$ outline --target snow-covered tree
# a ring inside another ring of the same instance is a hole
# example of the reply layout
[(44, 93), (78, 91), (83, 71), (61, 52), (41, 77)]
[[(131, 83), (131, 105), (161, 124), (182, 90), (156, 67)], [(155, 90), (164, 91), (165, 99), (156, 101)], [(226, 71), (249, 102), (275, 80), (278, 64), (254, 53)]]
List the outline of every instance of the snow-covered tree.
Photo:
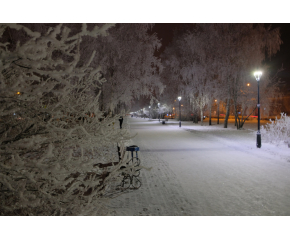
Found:
[[(179, 92), (190, 97), (192, 103), (195, 103), (203, 116), (203, 111), (207, 108), (211, 114), (212, 105), (215, 99), (226, 103), (226, 115), (223, 127), (227, 127), (228, 118), (230, 113), (230, 108), (233, 104), (235, 118), (237, 122), (239, 108), (243, 105), (243, 109), (250, 109), (257, 98), (253, 96), (256, 90), (252, 91), (251, 97), (249, 93), (245, 94), (247, 83), (255, 80), (252, 74), (255, 68), (263, 68), (266, 77), (266, 66), (262, 65), (264, 60), (270, 57), (279, 51), (281, 42), (279, 29), (272, 29), (271, 26), (265, 28), (264, 24), (196, 24), (194, 28), (182, 35), (176, 40), (172, 42), (173, 46), (167, 51), (165, 65), (171, 72), (176, 81), (172, 81)], [(275, 78), (265, 77), (260, 89), (261, 95), (261, 104), (267, 103), (266, 99), (274, 95), (277, 90), (274, 79)], [(251, 101), (245, 101), (246, 95), (250, 98)], [(245, 103), (251, 104), (246, 106)]]
[[(226, 117), (224, 127), (227, 127), (227, 119), (229, 115), (231, 101), (233, 105), (236, 119), (237, 117), (238, 105), (242, 104), (244, 94), (240, 91), (244, 89), (249, 81), (254, 80), (253, 75), (253, 71), (258, 68), (267, 68), (261, 64), (265, 59), (277, 53), (280, 48), (281, 42), (279, 28), (272, 29), (270, 25), (267, 29), (263, 24), (217, 24), (214, 26), (217, 33), (217, 48), (219, 52), (220, 60), (220, 68), (222, 73), (225, 89), (227, 89), (227, 95), (226, 99), (227, 105), (226, 109), (227, 109)], [(273, 82), (262, 83), (264, 84), (261, 88), (261, 96), (266, 98), (267, 94), (263, 90), (270, 90), (275, 91), (275, 88), (269, 88), (269, 85), (273, 85)]]
[[(0, 211), (2, 215), (68, 215), (87, 214), (90, 210), (100, 206), (99, 201), (105, 194), (112, 182), (119, 178), (123, 158), (119, 163), (116, 148), (118, 142), (123, 150), (125, 140), (130, 138), (129, 133), (114, 126), (114, 122), (118, 122), (118, 116), (105, 118), (99, 108), (99, 98), (101, 93), (95, 94), (102, 86), (106, 80), (103, 76), (101, 67), (96, 64), (92, 65), (96, 52), (92, 51), (89, 56), (82, 56), (82, 42), (89, 38), (94, 38), (107, 35), (108, 30), (113, 24), (95, 25), (90, 31), (85, 23), (74, 33), (66, 26), (61, 24), (48, 28), (45, 33), (34, 31), (24, 25), (10, 24), (3, 24), (0, 28), (0, 161), (0, 180), (1, 202)], [(5, 41), (7, 36), (23, 36), (17, 41)]]
[(171, 71), (172, 75), (176, 78), (175, 84), (179, 87), (179, 93), (185, 99), (189, 98), (192, 107), (191, 111), (195, 112), (196, 110), (200, 110), (201, 122), (203, 119), (203, 114), (207, 105), (211, 106), (212, 101), (214, 101), (215, 95), (217, 88), (215, 79), (214, 62), (216, 56), (213, 54), (214, 46), (211, 37), (207, 32), (203, 31), (198, 24), (194, 29), (185, 33), (173, 43), (176, 46), (172, 46), (166, 53), (167, 60), (165, 61), (166, 65)]
[(102, 72), (108, 81), (103, 84), (101, 98), (103, 110), (111, 111), (115, 113), (119, 113), (121, 108), (125, 106), (130, 107), (134, 99), (138, 99), (143, 96), (148, 97), (159, 95), (163, 90), (164, 86), (159, 79), (159, 74), (162, 70), (162, 66), (160, 61), (154, 55), (155, 50), (161, 46), (160, 42), (155, 34), (149, 34), (150, 24), (116, 24), (116, 27), (109, 29), (109, 35), (106, 39), (102, 38), (98, 38), (95, 43), (97, 50), (95, 61), (102, 66)]

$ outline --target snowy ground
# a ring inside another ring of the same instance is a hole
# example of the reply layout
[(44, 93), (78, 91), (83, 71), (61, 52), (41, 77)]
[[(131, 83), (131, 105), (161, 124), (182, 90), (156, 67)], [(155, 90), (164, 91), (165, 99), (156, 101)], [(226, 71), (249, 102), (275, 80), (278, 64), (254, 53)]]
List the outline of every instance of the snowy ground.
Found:
[(164, 125), (154, 120), (127, 117), (124, 122), (124, 127), (129, 128), (132, 134), (138, 133), (132, 140), (132, 144), (139, 145), (140, 151), (141, 165), (153, 168), (149, 171), (142, 169), (140, 177), (142, 184), (141, 188), (126, 193), (111, 200), (109, 204), (110, 211), (106, 214), (124, 216), (148, 215), (167, 216), (250, 216), (254, 215), (261, 216), (290, 216), (290, 149), (285, 145), (278, 146), (264, 143), (262, 135), (262, 149), (256, 149), (256, 137), (257, 121), (250, 121), (245, 123), (244, 130), (236, 130), (232, 121), (227, 129), (223, 128), (223, 120), (217, 125), (215, 119), (212, 126), (208, 126), (208, 121), (204, 122), (204, 126), (190, 122), (183, 122), (180, 129), (176, 120), (170, 120)]

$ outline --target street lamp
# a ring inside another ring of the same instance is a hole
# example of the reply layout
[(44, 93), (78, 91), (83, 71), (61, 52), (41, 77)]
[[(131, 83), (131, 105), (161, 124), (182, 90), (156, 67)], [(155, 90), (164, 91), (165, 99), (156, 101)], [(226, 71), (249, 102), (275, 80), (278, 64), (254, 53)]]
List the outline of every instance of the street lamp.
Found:
[(149, 106), (149, 121), (150, 119), (150, 110), (151, 106)]
[(181, 102), (181, 96), (178, 97), (179, 103), (179, 127), (181, 127), (181, 105), (180, 100)]
[(160, 121), (160, 103), (158, 103), (159, 115), (159, 123)]
[(257, 136), (257, 140), (256, 144), (257, 148), (261, 148), (261, 140), (260, 125), (260, 109), (259, 94), (259, 84), (260, 78), (262, 74), (262, 72), (255, 72), (254, 75), (258, 83), (258, 102), (257, 106), (258, 110), (258, 127)]

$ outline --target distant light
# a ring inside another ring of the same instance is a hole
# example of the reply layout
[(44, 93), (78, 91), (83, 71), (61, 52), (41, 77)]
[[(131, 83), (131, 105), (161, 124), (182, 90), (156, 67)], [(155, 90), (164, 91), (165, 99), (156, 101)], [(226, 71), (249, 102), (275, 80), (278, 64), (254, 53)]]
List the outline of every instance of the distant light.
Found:
[(151, 106), (148, 107), (151, 108)]
[(22, 93), (18, 92), (17, 91), (17, 95), (20, 95)]
[(214, 101), (217, 102), (217, 100)]
[(183, 106), (182, 104), (181, 106)]
[(181, 96), (180, 97), (179, 95), (178, 100), (181, 101)]
[(173, 111), (175, 109), (173, 106)]
[(248, 86), (250, 86), (249, 82), (247, 85)]

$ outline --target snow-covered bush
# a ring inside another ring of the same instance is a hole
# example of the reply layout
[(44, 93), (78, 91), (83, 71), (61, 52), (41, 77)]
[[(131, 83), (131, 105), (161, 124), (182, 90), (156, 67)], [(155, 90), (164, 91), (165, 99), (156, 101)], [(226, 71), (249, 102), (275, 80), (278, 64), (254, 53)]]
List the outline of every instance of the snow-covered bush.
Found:
[[(47, 30), (45, 34), (34, 31), (22, 25), (12, 24), (3, 24), (0, 29), (0, 88), (0, 215), (85, 215), (92, 209), (97, 207), (100, 199), (105, 193), (111, 182), (119, 176), (119, 170), (122, 160), (118, 164), (117, 143), (124, 149), (124, 142), (131, 137), (125, 130), (118, 129), (114, 123), (118, 121), (119, 116), (110, 116), (104, 117), (99, 108), (99, 100), (100, 91), (96, 94), (106, 80), (102, 76), (100, 67), (91, 65), (95, 52), (88, 56), (82, 56), (80, 49), (82, 40), (84, 36), (93, 38), (104, 35), (111, 24), (96, 26), (90, 32), (84, 23), (78, 33), (72, 35), (69, 28), (61, 24)], [(9, 47), (9, 42), (2, 41), (6, 31), (25, 36), (12, 47)]]
[(261, 133), (263, 137), (263, 141), (272, 143), (276, 144), (283, 143), (288, 143), (289, 148), (290, 146), (290, 117), (286, 117), (286, 113), (281, 113), (281, 117), (279, 120), (276, 116), (276, 118), (274, 121), (270, 119), (271, 123), (261, 127)]

